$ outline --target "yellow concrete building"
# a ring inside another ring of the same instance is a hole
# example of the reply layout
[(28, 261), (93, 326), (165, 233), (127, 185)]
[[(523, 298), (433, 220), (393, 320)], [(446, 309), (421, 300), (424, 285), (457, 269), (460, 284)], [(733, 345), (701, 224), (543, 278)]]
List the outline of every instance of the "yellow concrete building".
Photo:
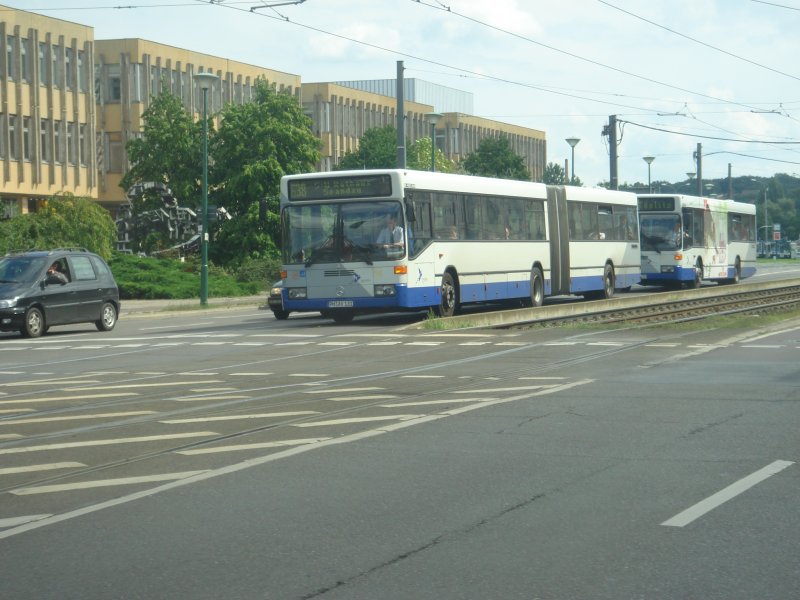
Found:
[(0, 218), (36, 210), (38, 201), (63, 191), (90, 198), (98, 198), (98, 181), (95, 156), (95, 110), (93, 78), (94, 41), (91, 27), (0, 6), (0, 43), (4, 56), (0, 63)]
[(300, 99), (300, 76), (264, 68), (140, 39), (122, 39), (118, 40), (96, 40), (95, 45), (97, 96), (97, 128), (100, 150), (98, 154), (99, 200), (113, 212), (114, 207), (125, 200), (125, 191), (119, 187), (120, 180), (129, 167), (125, 146), (128, 141), (142, 133), (142, 114), (149, 104), (151, 97), (167, 91), (181, 98), (186, 108), (199, 116), (202, 111), (202, 92), (193, 78), (195, 73), (210, 72), (220, 77), (208, 94), (208, 111), (213, 113), (230, 103), (241, 104), (252, 99), (256, 81), (262, 79), (276, 86), (276, 90), (290, 93)]
[[(343, 156), (358, 149), (359, 140), (368, 129), (390, 125), (397, 126), (397, 100), (393, 97), (359, 90), (332, 83), (302, 83), (301, 94), (304, 112), (312, 119), (314, 135), (322, 140), (321, 159), (317, 166), (318, 171), (331, 171)], [(433, 111), (433, 106), (414, 102), (405, 101), (406, 145), (409, 145), (421, 137), (430, 137), (430, 128), (424, 115)]]

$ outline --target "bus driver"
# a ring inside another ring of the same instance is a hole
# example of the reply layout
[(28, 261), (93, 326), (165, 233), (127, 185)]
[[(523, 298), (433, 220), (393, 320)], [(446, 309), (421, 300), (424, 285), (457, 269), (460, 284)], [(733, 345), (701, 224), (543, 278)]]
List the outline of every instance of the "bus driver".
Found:
[(402, 248), (404, 240), (404, 233), (402, 228), (396, 224), (396, 219), (394, 215), (387, 215), (386, 223), (386, 227), (380, 231), (376, 241), (376, 245), (381, 248), (388, 249), (398, 249)]

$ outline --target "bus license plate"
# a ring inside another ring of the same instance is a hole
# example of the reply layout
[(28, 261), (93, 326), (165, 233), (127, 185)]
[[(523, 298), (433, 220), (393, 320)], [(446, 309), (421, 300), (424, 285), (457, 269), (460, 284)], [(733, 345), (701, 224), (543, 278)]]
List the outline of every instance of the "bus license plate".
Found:
[(327, 303), (328, 308), (349, 308), (353, 307), (353, 300), (334, 300)]

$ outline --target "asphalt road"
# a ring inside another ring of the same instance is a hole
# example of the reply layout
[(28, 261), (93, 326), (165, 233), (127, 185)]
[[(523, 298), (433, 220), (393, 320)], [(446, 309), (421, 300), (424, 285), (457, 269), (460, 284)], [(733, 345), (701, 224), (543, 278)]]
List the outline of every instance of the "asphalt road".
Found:
[(626, 598), (783, 599), (800, 597), (797, 424), (800, 420), (800, 321), (745, 329), (552, 329), (421, 332), (406, 329), (415, 316), (363, 317), (344, 327), (307, 314), (276, 322), (269, 311), (234, 306), (225, 310), (129, 316), (108, 334), (83, 326), (58, 328), (39, 340), (0, 339), (0, 598), (293, 599), (622, 599)]

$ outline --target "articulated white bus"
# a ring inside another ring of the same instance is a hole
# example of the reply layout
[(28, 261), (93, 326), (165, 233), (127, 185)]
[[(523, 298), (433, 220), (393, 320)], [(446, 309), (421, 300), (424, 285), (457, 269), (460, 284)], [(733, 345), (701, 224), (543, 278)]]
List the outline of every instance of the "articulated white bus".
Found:
[(636, 195), (630, 193), (449, 174), (395, 169), (304, 174), (284, 177), (281, 183), (281, 209), (283, 244), (283, 307), (290, 311), (318, 311), (342, 323), (360, 312), (431, 308), (444, 317), (452, 315), (465, 303), (512, 301), (531, 306), (541, 305), (545, 296), (575, 294), (606, 299), (640, 281), (640, 261)]
[(641, 272), (643, 285), (662, 285), (674, 287), (699, 287), (702, 280), (711, 280), (723, 283), (737, 283), (740, 279), (754, 275), (756, 271), (756, 221), (754, 205), (732, 201), (674, 194), (643, 194), (638, 196), (642, 252)]

